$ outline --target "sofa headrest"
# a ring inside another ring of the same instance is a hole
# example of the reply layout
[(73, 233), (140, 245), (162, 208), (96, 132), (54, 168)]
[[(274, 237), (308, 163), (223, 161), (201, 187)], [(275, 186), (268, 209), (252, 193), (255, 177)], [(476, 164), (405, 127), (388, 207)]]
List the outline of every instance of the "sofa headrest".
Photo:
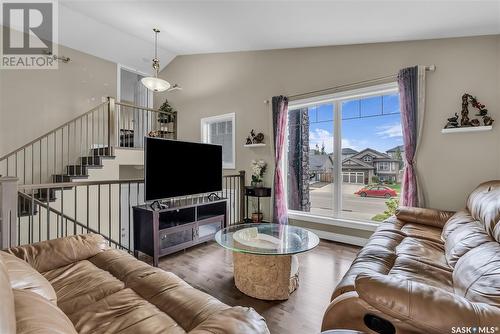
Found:
[(24, 290), (29, 290), (36, 293), (57, 305), (57, 296), (52, 286), (47, 279), (34, 269), (26, 262), (11, 254), (1, 251), (0, 252), (0, 257), (3, 261), (8, 274), (11, 286), (13, 289)]
[(480, 184), (469, 196), (467, 202), (467, 208), (470, 212), (472, 217), (484, 224), (484, 227), (488, 234), (498, 242), (500, 242), (500, 224), (498, 224), (500, 217), (500, 180), (494, 180)]
[(77, 235), (35, 243), (8, 249), (8, 252), (27, 262), (32, 267), (36, 270), (41, 273), (70, 264), (74, 262), (87, 259), (95, 255), (104, 250), (108, 249), (108, 244), (101, 234), (89, 234)]
[(13, 293), (7, 271), (4, 262), (0, 256), (0, 333), (16, 334), (16, 318), (15, 313), (14, 298)]
[(78, 334), (77, 333), (72, 323), (64, 313), (55, 305), (38, 294), (31, 291), (13, 289), (13, 293), (15, 302), (16, 322), (17, 334), (50, 333)]

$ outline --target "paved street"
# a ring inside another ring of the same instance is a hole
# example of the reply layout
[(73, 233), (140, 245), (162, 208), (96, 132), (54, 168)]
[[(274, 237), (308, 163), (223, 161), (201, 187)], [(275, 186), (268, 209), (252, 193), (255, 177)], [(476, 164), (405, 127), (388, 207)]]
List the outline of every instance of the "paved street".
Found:
[[(354, 192), (360, 189), (363, 185), (344, 183), (342, 187), (343, 196), (342, 199), (342, 217), (347, 218), (353, 218), (366, 220), (370, 220), (375, 214), (382, 213), (386, 209), (385, 198), (361, 197), (353, 194)], [(310, 193), (311, 207), (311, 213), (322, 215), (332, 215), (332, 207), (333, 203), (332, 196), (333, 183), (329, 183), (319, 188), (311, 187)]]

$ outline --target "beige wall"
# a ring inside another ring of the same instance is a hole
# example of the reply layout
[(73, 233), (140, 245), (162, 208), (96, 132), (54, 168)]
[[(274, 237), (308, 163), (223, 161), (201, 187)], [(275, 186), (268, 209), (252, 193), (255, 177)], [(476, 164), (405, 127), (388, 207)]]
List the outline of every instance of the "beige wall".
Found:
[(69, 63), (59, 63), (58, 70), (0, 70), (0, 156), (5, 154), (40, 136), (61, 124), (89, 110), (102, 102), (102, 97), (111, 96), (116, 96), (116, 64), (63, 46), (59, 46), (59, 54), (72, 58)]
[[(463, 207), (467, 193), (480, 182), (500, 177), (500, 84), (500, 36), (481, 37), (343, 46), (183, 56), (178, 56), (161, 73), (161, 77), (184, 87), (183, 91), (158, 94), (155, 103), (157, 107), (167, 96), (179, 111), (179, 139), (200, 140), (200, 117), (236, 112), (236, 170), (245, 169), (249, 172), (250, 160), (261, 157), (270, 163), (273, 159), (272, 148), (269, 144), (272, 131), (270, 109), (263, 101), (280, 94), (291, 95), (393, 74), (401, 68), (418, 64), (426, 65), (435, 64), (437, 68), (436, 72), (428, 74), (427, 97), (427, 109), (418, 164), (429, 207), (456, 209)], [(493, 132), (442, 135), (440, 131), (448, 117), (460, 110), (460, 97), (465, 91), (475, 95), (489, 108), (492, 115), (497, 120)], [(243, 147), (245, 137), (252, 128), (264, 132), (268, 145), (264, 148), (247, 149)], [(268, 174), (266, 183), (271, 184), (272, 175)]]

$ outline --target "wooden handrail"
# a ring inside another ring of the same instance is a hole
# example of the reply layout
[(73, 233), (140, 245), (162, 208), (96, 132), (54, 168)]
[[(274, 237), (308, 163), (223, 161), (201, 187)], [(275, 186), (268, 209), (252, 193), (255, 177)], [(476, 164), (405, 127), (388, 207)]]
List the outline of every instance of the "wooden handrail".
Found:
[(154, 109), (146, 107), (138, 106), (130, 104), (123, 102), (115, 102), (116, 105), (133, 108), (135, 109), (139, 109), (153, 112), (160, 113), (168, 115), (174, 115), (177, 113), (175, 112), (167, 112), (156, 109)]

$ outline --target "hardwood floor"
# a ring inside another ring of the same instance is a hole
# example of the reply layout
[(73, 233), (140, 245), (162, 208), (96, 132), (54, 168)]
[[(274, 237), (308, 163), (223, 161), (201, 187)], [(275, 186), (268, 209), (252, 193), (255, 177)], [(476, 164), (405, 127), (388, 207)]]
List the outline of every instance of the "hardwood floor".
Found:
[(217, 298), (227, 304), (233, 306), (237, 305), (253, 307), (257, 312), (264, 316), (272, 334), (308, 334), (319, 333), (323, 314), (328, 304), (333, 290), (349, 267), (359, 249), (358, 247), (326, 241), (321, 241), (320, 245), (312, 251), (298, 255), (300, 264), (299, 273), (299, 287), (287, 301), (263, 301), (246, 296), (234, 287), (232, 261), (232, 253), (213, 242), (196, 246), (190, 249), (160, 259), (159, 265), (162, 269), (173, 272), (193, 286)]

